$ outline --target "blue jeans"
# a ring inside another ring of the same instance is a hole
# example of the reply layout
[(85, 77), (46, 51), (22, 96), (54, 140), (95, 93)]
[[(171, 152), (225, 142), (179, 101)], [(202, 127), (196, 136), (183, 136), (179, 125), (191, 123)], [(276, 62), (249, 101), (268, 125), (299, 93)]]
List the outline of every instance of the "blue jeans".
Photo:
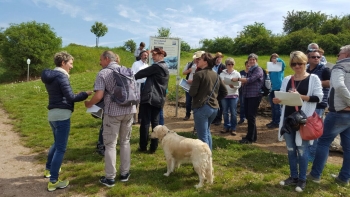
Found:
[[(221, 100), (221, 103), (223, 108), (224, 126), (225, 129), (231, 129), (234, 131), (236, 130), (237, 122), (237, 107), (238, 97), (236, 98), (225, 98)], [(231, 117), (230, 118), (229, 111), (231, 115)]]
[(350, 120), (349, 122), (350, 117), (350, 113), (345, 113), (329, 112), (326, 116), (324, 123), (324, 132), (322, 136), (318, 139), (318, 143), (315, 158), (310, 174), (316, 178), (320, 178), (322, 172), (327, 161), (328, 156), (329, 152), (329, 146), (333, 141), (335, 137), (339, 134), (341, 139), (341, 145), (343, 149), (343, 163), (338, 176), (340, 180), (345, 182), (349, 182), (350, 176)]
[(245, 114), (244, 103), (244, 99), (242, 94), (239, 94), (239, 98), (240, 108), (240, 120), (244, 120), (245, 118)]
[(272, 100), (275, 96), (274, 91), (271, 91), (269, 95), (269, 101), (271, 106), (272, 116), (272, 121), (273, 123), (278, 125), (280, 123), (281, 109), (281, 105), (277, 104), (274, 104), (272, 101)]
[(192, 108), (191, 110), (192, 106), (192, 98), (189, 94), (188, 92), (184, 93), (186, 94), (186, 116), (190, 117), (189, 116), (191, 115), (191, 112)]
[[(309, 141), (306, 141), (302, 140), (302, 145), (300, 146), (296, 146), (295, 140), (296, 134), (296, 132), (291, 132), (290, 134), (286, 133), (284, 135), (288, 152), (288, 156), (290, 171), (290, 176), (293, 178), (298, 178), (301, 180), (306, 180), (306, 176), (308, 165), (308, 149)], [(298, 163), (299, 165), (299, 170), (298, 167)]]
[(58, 121), (49, 121), (50, 125), (52, 129), (54, 138), (54, 142), (50, 149), (48, 153), (48, 156), (46, 164), (46, 169), (51, 171), (50, 172), (51, 176), (50, 178), (50, 182), (55, 182), (58, 180), (59, 174), (59, 170), (61, 166), (66, 148), (70, 131), (70, 119), (66, 119), (68, 120)]
[[(313, 162), (313, 161), (315, 157), (317, 147), (318, 139), (315, 139), (312, 145), (309, 145), (308, 150), (309, 148), (309, 162)], [(323, 120), (323, 117), (325, 109), (315, 109), (315, 111)]]
[(208, 104), (205, 104), (205, 105), (199, 108), (193, 109), (195, 127), (197, 131), (197, 135), (200, 140), (208, 144), (211, 150), (212, 150), (212, 139), (210, 130), (210, 126), (212, 122), (215, 118), (217, 114), (218, 109), (210, 107)]

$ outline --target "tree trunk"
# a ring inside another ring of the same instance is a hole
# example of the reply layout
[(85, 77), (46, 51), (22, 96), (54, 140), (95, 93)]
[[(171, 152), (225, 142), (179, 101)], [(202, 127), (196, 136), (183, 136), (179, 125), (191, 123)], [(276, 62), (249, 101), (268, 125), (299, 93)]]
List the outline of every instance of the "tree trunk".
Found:
[(98, 37), (96, 37), (96, 47), (98, 47)]

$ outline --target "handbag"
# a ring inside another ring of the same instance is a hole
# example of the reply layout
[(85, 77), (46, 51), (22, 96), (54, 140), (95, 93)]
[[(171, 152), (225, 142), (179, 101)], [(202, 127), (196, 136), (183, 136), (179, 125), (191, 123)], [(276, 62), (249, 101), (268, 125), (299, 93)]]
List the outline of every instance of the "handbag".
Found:
[(307, 118), (306, 124), (302, 125), (300, 125), (300, 134), (302, 139), (305, 140), (313, 140), (317, 139), (322, 136), (323, 132), (323, 122), (322, 120), (316, 112), (314, 112), (311, 116)]
[[(323, 122), (316, 112), (313, 112), (312, 116), (308, 117), (307, 116), (306, 123), (304, 124), (300, 124), (300, 128), (299, 131), (302, 139), (305, 140), (311, 140), (318, 139), (323, 133)], [(292, 85), (293, 89), (295, 88), (294, 85), (294, 77), (293, 75), (291, 79), (292, 81)], [(295, 106), (296, 111), (300, 111), (297, 109), (299, 108)]]

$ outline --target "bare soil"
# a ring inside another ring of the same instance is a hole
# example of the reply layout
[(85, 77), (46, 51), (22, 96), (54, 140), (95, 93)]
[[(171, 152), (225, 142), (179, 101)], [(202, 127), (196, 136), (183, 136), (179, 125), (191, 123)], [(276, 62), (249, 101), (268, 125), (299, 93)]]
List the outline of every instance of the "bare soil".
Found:
[[(32, 153), (31, 149), (24, 147), (21, 142), (19, 134), (14, 131), (7, 113), (2, 109), (0, 107), (0, 183), (0, 196), (5, 197), (28, 196), (26, 197), (57, 196), (72, 196), (66, 192), (68, 192), (70, 186), (66, 189), (57, 190), (53, 192), (48, 192), (46, 190), (48, 179), (43, 178), (44, 165), (39, 163), (35, 160), (36, 154)], [(285, 142), (279, 142), (277, 139), (277, 129), (269, 129), (264, 125), (270, 122), (269, 111), (265, 100), (261, 105), (257, 119), (258, 141), (252, 145), (260, 147), (265, 150), (280, 154), (286, 154)], [(192, 116), (187, 122), (182, 120), (185, 114), (184, 102), (180, 100), (176, 118), (176, 110), (175, 103), (169, 102), (164, 106), (164, 110), (165, 124), (169, 129), (180, 132), (192, 132), (194, 124)], [(247, 124), (246, 122), (238, 126), (237, 131), (237, 136), (232, 136), (229, 134), (221, 134), (220, 131), (223, 125), (217, 126), (212, 125), (211, 130), (213, 135), (224, 137), (231, 140), (240, 140), (242, 136), (245, 136), (247, 129)], [(337, 152), (332, 152), (327, 162), (341, 165), (342, 161), (342, 154)], [(96, 196), (103, 196), (104, 194), (103, 190)]]

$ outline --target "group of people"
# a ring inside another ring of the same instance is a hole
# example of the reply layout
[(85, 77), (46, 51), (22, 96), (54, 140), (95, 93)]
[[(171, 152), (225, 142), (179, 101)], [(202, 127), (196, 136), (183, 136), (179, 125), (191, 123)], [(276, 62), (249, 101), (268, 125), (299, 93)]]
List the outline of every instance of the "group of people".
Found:
[[(272, 84), (269, 96), (272, 112), (272, 121), (265, 126), (269, 128), (278, 128), (278, 139), (286, 141), (290, 171), (290, 175), (287, 179), (280, 182), (281, 185), (296, 185), (295, 191), (301, 192), (305, 189), (307, 177), (313, 181), (318, 183), (328, 156), (329, 147), (335, 137), (340, 134), (344, 155), (343, 165), (339, 174), (334, 180), (344, 185), (348, 185), (350, 178), (349, 156), (350, 152), (350, 126), (345, 119), (350, 113), (350, 82), (348, 78), (350, 58), (350, 45), (341, 47), (337, 62), (332, 71), (326, 66), (326, 59), (316, 43), (311, 43), (306, 52), (295, 51), (290, 54), (289, 65), (293, 71), (293, 75), (284, 77), (285, 63), (276, 53), (271, 55), (270, 61), (274, 63), (280, 62), (281, 68), (276, 72), (268, 72)], [(209, 124), (214, 123), (221, 108), (224, 118), (224, 125), (222, 133), (230, 132), (232, 135), (236, 135), (237, 116), (236, 111), (238, 98), (240, 102), (241, 112), (239, 124), (248, 119), (248, 130), (246, 135), (238, 142), (251, 144), (257, 140), (257, 133), (255, 120), (257, 111), (262, 97), (261, 87), (264, 82), (264, 76), (262, 68), (257, 65), (258, 55), (250, 54), (245, 64), (246, 69), (239, 72), (233, 69), (235, 62), (233, 58), (226, 58), (225, 67), (219, 75), (215, 66), (219, 67), (218, 60), (221, 54), (217, 53), (215, 57), (208, 56), (204, 51), (196, 51), (193, 62), (184, 69), (183, 74), (194, 74), (190, 69), (197, 67), (192, 80), (187, 80), (191, 87), (186, 95), (186, 115), (184, 120), (188, 120), (193, 109), (195, 127), (197, 131), (198, 138), (207, 143), (211, 149), (212, 143)], [(297, 110), (302, 110), (309, 118), (315, 111), (321, 118), (325, 118), (325, 109), (329, 105), (329, 111), (324, 122), (324, 134), (318, 139), (308, 141), (301, 138), (299, 131), (281, 133), (286, 118)], [(281, 105), (281, 100), (275, 97), (274, 91), (281, 91), (299, 94), (302, 101), (302, 106), (291, 106)], [(313, 163), (311, 172), (307, 175), (308, 161)], [(221, 78), (221, 82), (216, 82), (217, 78)], [(236, 82), (234, 86), (231, 82)], [(199, 58), (198, 54), (202, 54)]]
[[(42, 80), (49, 94), (48, 119), (54, 135), (54, 142), (49, 151), (44, 176), (50, 179), (47, 187), (48, 191), (54, 191), (58, 188), (66, 188), (69, 184), (69, 180), (59, 180), (59, 173), (66, 148), (70, 129), (70, 119), (71, 115), (74, 110), (74, 103), (85, 100), (94, 92), (94, 94), (90, 100), (85, 102), (85, 106), (89, 108), (103, 100), (104, 104), (103, 111), (103, 118), (101, 130), (103, 140), (99, 140), (104, 146), (105, 175), (98, 180), (103, 184), (109, 187), (113, 187), (117, 176), (116, 163), (116, 145), (119, 140), (120, 146), (120, 169), (119, 180), (123, 182), (128, 181), (130, 174), (130, 162), (131, 158), (130, 139), (132, 127), (137, 110), (135, 105), (126, 106), (120, 105), (113, 101), (109, 92), (113, 92), (115, 81), (113, 73), (116, 68), (120, 67), (119, 62), (119, 56), (111, 51), (104, 51), (100, 57), (100, 64), (102, 68), (97, 75), (94, 85), (94, 91), (88, 91), (74, 94), (69, 82), (69, 72), (73, 67), (73, 62), (74, 58), (66, 52), (60, 52), (54, 55), (54, 61), (56, 65), (55, 70), (47, 69), (42, 72)], [(152, 125), (152, 129), (159, 124), (159, 114), (165, 102), (165, 98), (168, 84), (169, 76), (168, 68), (164, 60), (167, 54), (162, 48), (155, 48), (150, 52), (154, 63), (151, 66), (145, 65), (149, 53), (144, 50), (140, 51), (139, 55), (140, 59), (135, 62), (135, 66), (138, 70), (134, 76), (139, 83), (141, 91), (140, 95), (139, 114), (138, 118), (141, 122), (140, 129), (140, 144), (139, 151), (146, 152), (149, 138), (149, 126)], [(151, 140), (149, 152), (154, 153), (158, 145), (158, 140)]]
[[(329, 153), (329, 146), (336, 135), (340, 134), (344, 153), (344, 159), (342, 168), (339, 174), (335, 179), (338, 183), (348, 184), (350, 177), (350, 126), (346, 120), (350, 113), (350, 83), (348, 75), (350, 64), (350, 45), (341, 47), (337, 62), (331, 73), (320, 61), (322, 57), (318, 49), (309, 48), (306, 54), (300, 51), (291, 52), (289, 65), (293, 71), (293, 75), (284, 77), (285, 62), (275, 53), (271, 55), (270, 61), (274, 63), (281, 62), (281, 70), (277, 72), (269, 72), (272, 85), (269, 97), (271, 102), (272, 114), (272, 122), (266, 125), (269, 128), (279, 128), (279, 140), (285, 139), (288, 152), (290, 175), (287, 179), (280, 182), (281, 185), (296, 185), (296, 191), (301, 192), (306, 188), (306, 177), (318, 183)], [(122, 106), (112, 101), (107, 91), (112, 92), (115, 84), (112, 70), (120, 66), (115, 53), (111, 51), (104, 51), (100, 57), (100, 64), (102, 68), (97, 75), (94, 86), (94, 91), (88, 91), (74, 94), (69, 82), (69, 72), (73, 67), (73, 57), (66, 52), (58, 52), (53, 59), (57, 67), (53, 70), (47, 69), (42, 72), (42, 80), (49, 94), (48, 119), (54, 135), (54, 142), (49, 151), (44, 176), (50, 178), (47, 188), (50, 191), (67, 187), (69, 180), (59, 180), (59, 173), (66, 148), (70, 129), (70, 118), (73, 111), (75, 102), (86, 100), (89, 95), (94, 94), (90, 100), (85, 102), (85, 106), (89, 108), (103, 100), (104, 104), (102, 137), (105, 148), (105, 175), (100, 178), (100, 182), (109, 187), (113, 187), (117, 176), (116, 163), (116, 145), (119, 137), (120, 147), (120, 158), (119, 181), (128, 181), (130, 174), (130, 137), (134, 119), (140, 120), (140, 138), (138, 151), (146, 153), (149, 141), (149, 127), (154, 128), (159, 124), (159, 115), (164, 105), (169, 78), (169, 71), (164, 59), (168, 54), (161, 48), (156, 48), (150, 51), (154, 63), (150, 66), (145, 64), (149, 53), (141, 50), (139, 54), (139, 59), (132, 66), (141, 91), (138, 117), (134, 116), (137, 112), (137, 105)], [(214, 55), (203, 51), (198, 51), (194, 54), (192, 64), (185, 67), (183, 74), (187, 74), (186, 78), (191, 87), (186, 94), (186, 115), (185, 119), (189, 119), (192, 110), (198, 139), (208, 144), (211, 150), (213, 149), (210, 127), (212, 123), (221, 122), (222, 114), (224, 118), (224, 126), (222, 132), (236, 135), (236, 126), (247, 119), (248, 123), (247, 135), (238, 142), (246, 145), (257, 141), (256, 115), (262, 96), (261, 87), (265, 81), (263, 69), (258, 64), (258, 56), (253, 53), (248, 55), (244, 71), (234, 71), (235, 62), (233, 58), (227, 58), (224, 65), (222, 61), (223, 55), (219, 52)], [(281, 100), (275, 97), (274, 91), (281, 91), (299, 94), (303, 102), (302, 106), (296, 106), (310, 116), (315, 111), (322, 117), (328, 102), (329, 110), (324, 123), (324, 134), (318, 140), (308, 141), (301, 139), (299, 131), (280, 134), (285, 119), (296, 110), (295, 106), (289, 106), (281, 105)], [(154, 153), (159, 145), (157, 139), (151, 139), (149, 152)], [(311, 172), (307, 176), (307, 167), (313, 149), (314, 159)], [(241, 110), (240, 122), (237, 122), (236, 110), (239, 99)]]

